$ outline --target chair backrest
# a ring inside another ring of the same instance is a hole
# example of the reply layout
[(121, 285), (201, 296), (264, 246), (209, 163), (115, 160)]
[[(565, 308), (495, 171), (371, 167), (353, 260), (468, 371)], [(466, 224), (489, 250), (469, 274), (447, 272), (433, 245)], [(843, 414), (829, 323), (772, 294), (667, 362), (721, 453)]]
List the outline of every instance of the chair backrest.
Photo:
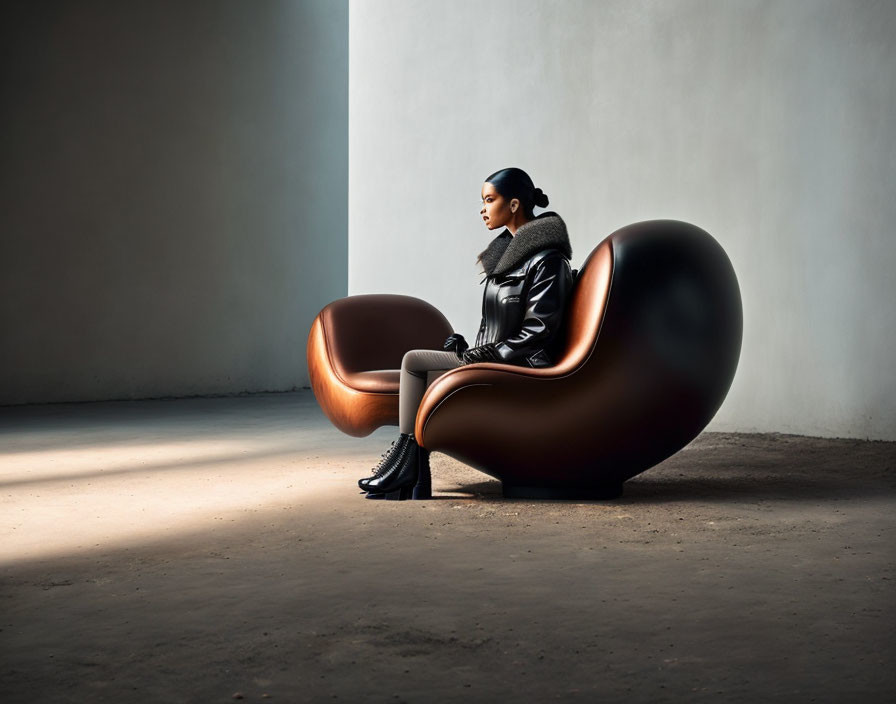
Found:
[(613, 263), (612, 240), (607, 237), (589, 255), (576, 276), (572, 293), (567, 309), (565, 323), (565, 340), (563, 351), (552, 369), (553, 374), (567, 374), (581, 366), (589, 357), (597, 339), (604, 313), (612, 281)]
[(387, 294), (370, 294), (352, 296), (334, 301), (324, 308), (320, 314), (332, 363), (339, 375), (375, 370), (400, 369), (404, 352), (417, 348), (440, 349), (445, 339), (451, 332), (450, 324), (441, 312), (429, 303), (410, 296)]

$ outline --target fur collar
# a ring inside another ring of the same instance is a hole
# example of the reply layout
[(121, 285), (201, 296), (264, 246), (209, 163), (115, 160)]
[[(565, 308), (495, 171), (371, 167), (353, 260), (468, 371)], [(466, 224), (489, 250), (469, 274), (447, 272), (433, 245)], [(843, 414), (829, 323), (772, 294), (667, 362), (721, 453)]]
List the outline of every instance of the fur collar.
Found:
[(543, 250), (554, 248), (560, 250), (567, 258), (571, 258), (571, 248), (565, 223), (557, 213), (551, 211), (540, 214), (534, 219), (519, 227), (515, 236), (506, 229), (494, 239), (479, 256), (478, 261), (482, 264), (484, 273), (488, 276), (504, 274), (518, 267), (533, 255)]

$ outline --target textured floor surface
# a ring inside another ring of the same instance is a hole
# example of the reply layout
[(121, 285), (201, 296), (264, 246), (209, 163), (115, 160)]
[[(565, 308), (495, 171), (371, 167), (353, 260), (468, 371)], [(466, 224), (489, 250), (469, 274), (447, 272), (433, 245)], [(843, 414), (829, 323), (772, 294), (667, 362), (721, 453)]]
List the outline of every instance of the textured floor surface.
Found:
[(624, 497), (610, 502), (542, 502), (502, 499), (499, 483), (444, 456), (433, 455), (435, 499), (427, 502), (367, 502), (353, 487), (392, 439), (391, 428), (360, 440), (343, 436), (326, 423), (309, 392), (245, 397), (0, 408), (0, 690), (3, 702), (429, 701), (808, 702), (896, 702), (894, 558), (896, 554), (896, 444), (768, 435), (704, 434), (679, 454), (626, 484)]

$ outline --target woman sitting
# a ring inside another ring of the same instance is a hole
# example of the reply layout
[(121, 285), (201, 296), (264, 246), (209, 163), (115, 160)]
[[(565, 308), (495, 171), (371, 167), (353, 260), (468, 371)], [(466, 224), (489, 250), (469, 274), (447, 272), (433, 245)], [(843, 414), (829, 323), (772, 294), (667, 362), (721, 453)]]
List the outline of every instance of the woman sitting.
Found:
[(384, 454), (370, 477), (359, 480), (359, 486), (372, 498), (431, 498), (429, 452), (415, 443), (414, 428), (417, 412), (429, 381), (458, 366), (482, 362), (544, 367), (553, 365), (562, 343), (561, 331), (567, 301), (572, 287), (571, 248), (565, 224), (557, 213), (547, 212), (534, 216), (534, 206), (547, 207), (549, 199), (522, 169), (505, 168), (489, 176), (483, 183), (481, 216), (488, 230), (503, 229), (477, 258), (485, 273), (481, 323), (473, 348), (468, 346), (462, 335), (455, 333), (448, 337), (442, 350), (421, 349), (408, 351), (402, 359), (399, 393), (399, 436)]

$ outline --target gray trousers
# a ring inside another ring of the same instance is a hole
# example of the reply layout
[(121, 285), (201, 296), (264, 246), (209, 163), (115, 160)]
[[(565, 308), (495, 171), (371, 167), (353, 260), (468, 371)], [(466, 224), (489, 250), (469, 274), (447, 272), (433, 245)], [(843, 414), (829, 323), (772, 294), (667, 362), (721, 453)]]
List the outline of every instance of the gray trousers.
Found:
[(463, 364), (453, 352), (425, 349), (409, 350), (403, 357), (400, 376), (399, 401), (399, 429), (401, 433), (413, 434), (417, 412), (425, 392), (429, 384), (444, 373)]

